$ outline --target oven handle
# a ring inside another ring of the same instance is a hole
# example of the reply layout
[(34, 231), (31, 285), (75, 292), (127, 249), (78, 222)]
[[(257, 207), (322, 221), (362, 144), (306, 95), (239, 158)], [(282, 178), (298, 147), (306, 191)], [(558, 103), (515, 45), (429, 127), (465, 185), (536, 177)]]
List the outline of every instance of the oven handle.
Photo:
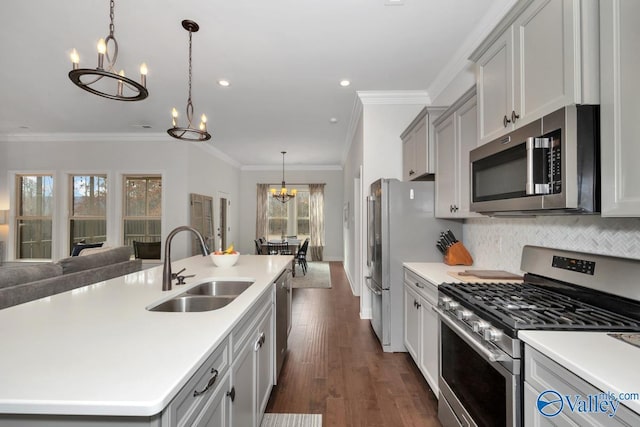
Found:
[(497, 354), (486, 348), (479, 343), (475, 337), (474, 337), (450, 319), (447, 316), (444, 312), (434, 306), (432, 308), (439, 316), (440, 320), (448, 326), (477, 352), (484, 357), (487, 361), (496, 363), (497, 362), (508, 361), (511, 359), (508, 355), (501, 353)]

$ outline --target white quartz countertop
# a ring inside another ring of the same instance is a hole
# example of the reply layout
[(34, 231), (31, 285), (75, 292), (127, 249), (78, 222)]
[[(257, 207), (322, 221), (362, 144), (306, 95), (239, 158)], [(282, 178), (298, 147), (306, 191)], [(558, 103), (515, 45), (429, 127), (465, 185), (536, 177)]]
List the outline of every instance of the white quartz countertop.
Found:
[(474, 268), (469, 266), (452, 266), (438, 262), (407, 262), (402, 265), (436, 286), (438, 286), (442, 283), (460, 283), (461, 281), (446, 273), (450, 271), (459, 272)]
[[(529, 345), (586, 381), (603, 392), (611, 392), (617, 395), (621, 393), (640, 393), (640, 371), (637, 366), (640, 361), (640, 348), (609, 336), (603, 332), (543, 331), (520, 331), (517, 336)], [(621, 404), (640, 415), (640, 400), (621, 400)]]
[[(291, 257), (241, 255), (235, 267), (217, 268), (209, 257), (196, 256), (173, 262), (172, 267), (174, 273), (186, 266), (185, 274), (197, 274), (194, 278), (186, 278), (186, 284), (165, 292), (161, 290), (162, 266), (156, 267), (24, 304), (0, 310), (0, 413), (150, 416), (161, 412), (252, 305), (270, 286), (280, 273), (291, 264)], [(256, 282), (227, 306), (214, 311), (190, 313), (152, 312), (145, 308), (183, 292), (190, 287), (212, 278), (221, 279), (250, 279)]]

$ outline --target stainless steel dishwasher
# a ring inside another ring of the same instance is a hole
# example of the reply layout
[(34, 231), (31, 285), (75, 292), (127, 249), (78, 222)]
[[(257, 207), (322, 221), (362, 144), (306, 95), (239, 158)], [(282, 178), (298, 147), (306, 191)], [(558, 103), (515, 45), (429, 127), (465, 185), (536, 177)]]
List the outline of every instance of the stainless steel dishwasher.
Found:
[(287, 340), (291, 325), (291, 300), (292, 296), (291, 289), (291, 272), (288, 268), (277, 278), (275, 283), (276, 289), (276, 383), (283, 365), (287, 350)]

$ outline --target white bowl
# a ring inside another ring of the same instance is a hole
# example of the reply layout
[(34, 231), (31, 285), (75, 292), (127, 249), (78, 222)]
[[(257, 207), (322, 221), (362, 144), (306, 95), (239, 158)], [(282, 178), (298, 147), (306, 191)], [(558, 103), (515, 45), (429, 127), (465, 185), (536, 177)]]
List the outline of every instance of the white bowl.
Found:
[(217, 255), (213, 253), (210, 256), (216, 266), (223, 268), (230, 267), (236, 264), (239, 258), (240, 254), (241, 253), (237, 252), (233, 254), (223, 254)]

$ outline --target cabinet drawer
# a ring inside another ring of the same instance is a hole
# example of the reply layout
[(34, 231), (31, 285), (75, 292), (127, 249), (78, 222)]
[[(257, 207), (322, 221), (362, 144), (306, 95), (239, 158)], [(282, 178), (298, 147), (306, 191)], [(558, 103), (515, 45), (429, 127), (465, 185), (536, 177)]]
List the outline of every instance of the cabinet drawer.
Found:
[(192, 425), (194, 420), (199, 414), (213, 391), (218, 388), (229, 368), (229, 350), (228, 341), (226, 338), (216, 350), (198, 370), (168, 406), (163, 414), (163, 425), (180, 426), (188, 426)]
[(434, 305), (437, 305), (438, 298), (438, 294), (437, 287), (430, 282), (421, 277), (409, 270), (405, 269), (404, 279), (405, 283), (409, 285), (421, 296)]

